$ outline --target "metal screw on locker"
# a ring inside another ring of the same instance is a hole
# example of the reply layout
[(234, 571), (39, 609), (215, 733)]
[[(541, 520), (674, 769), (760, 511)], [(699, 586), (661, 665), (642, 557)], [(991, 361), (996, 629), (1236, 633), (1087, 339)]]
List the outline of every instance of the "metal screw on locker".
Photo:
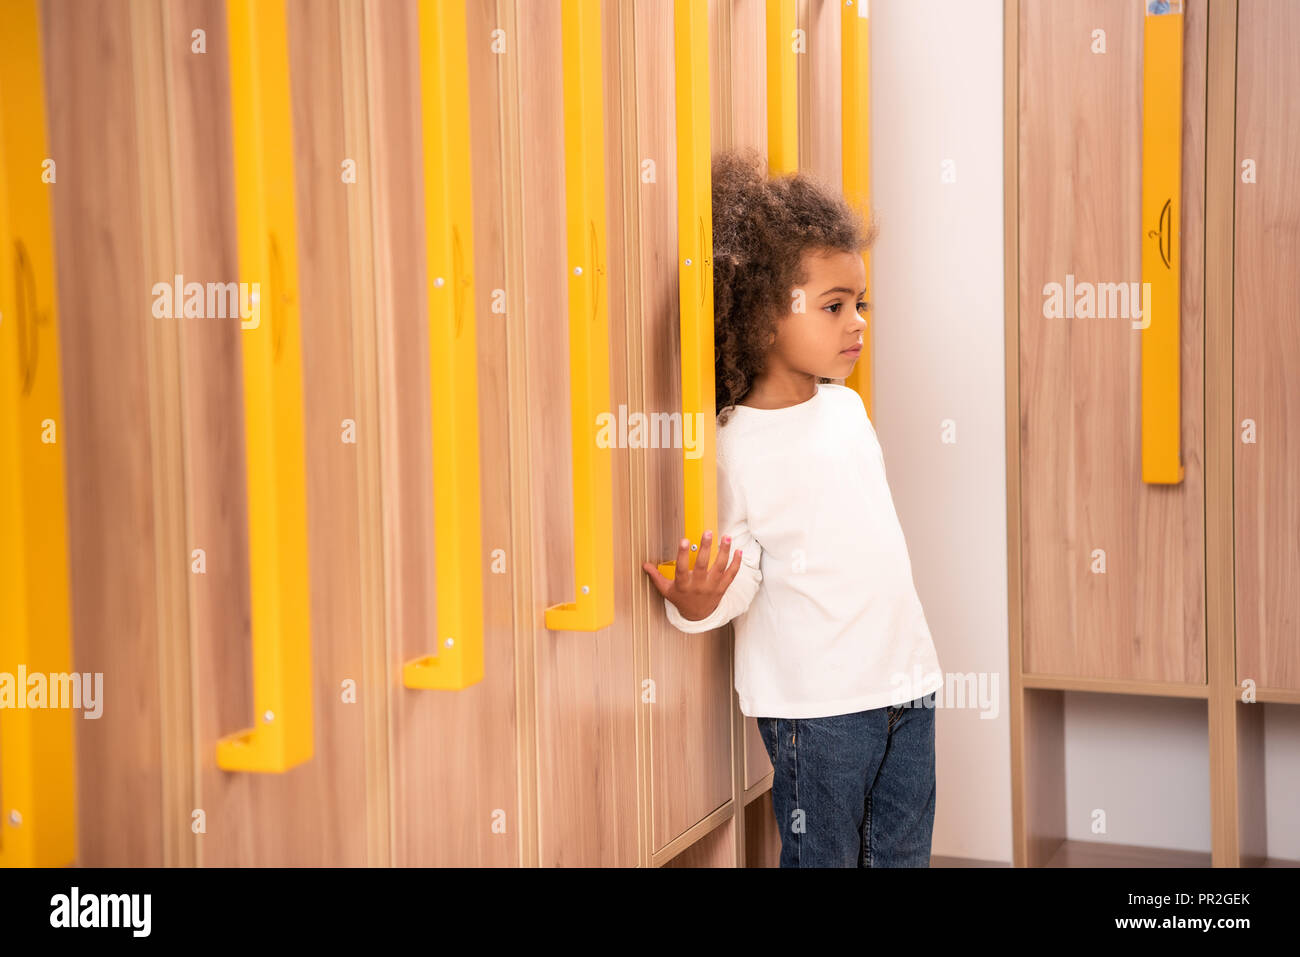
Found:
[(264, 712), (263, 719), (265, 723), (271, 723), (274, 719), (274, 712), (268, 709), (268, 710)]

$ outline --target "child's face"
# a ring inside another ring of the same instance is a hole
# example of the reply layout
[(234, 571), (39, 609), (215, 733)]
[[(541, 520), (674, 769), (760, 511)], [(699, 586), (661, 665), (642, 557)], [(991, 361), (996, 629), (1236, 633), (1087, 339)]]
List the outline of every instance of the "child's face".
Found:
[(792, 291), (790, 312), (777, 320), (777, 336), (768, 355), (767, 371), (774, 371), (783, 366), (791, 371), (828, 378), (843, 378), (850, 374), (860, 354), (866, 327), (865, 270), (861, 255), (840, 251), (818, 250), (805, 253), (802, 261), (808, 280)]

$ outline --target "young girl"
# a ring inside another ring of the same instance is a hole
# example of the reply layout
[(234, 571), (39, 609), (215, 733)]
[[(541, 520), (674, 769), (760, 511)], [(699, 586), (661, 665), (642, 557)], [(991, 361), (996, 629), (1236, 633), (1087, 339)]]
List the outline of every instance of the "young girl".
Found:
[(769, 179), (762, 157), (753, 151), (718, 154), (713, 164), (718, 517), (722, 543), (711, 563), (712, 531), (704, 531), (693, 567), (689, 540), (680, 542), (674, 581), (665, 580), (651, 561), (642, 565), (664, 598), (668, 619), (683, 633), (708, 632), (735, 619), (737, 689), (743, 714), (755, 717), (774, 769), (772, 800), (782, 840), (781, 867), (928, 866), (935, 804), (934, 692), (944, 683), (934, 645), (912, 578), (909, 555), (887, 484), (882, 449), (858, 393), (828, 380), (848, 377), (859, 357), (866, 327), (865, 274), (861, 253), (875, 238), (844, 200), (801, 174)]

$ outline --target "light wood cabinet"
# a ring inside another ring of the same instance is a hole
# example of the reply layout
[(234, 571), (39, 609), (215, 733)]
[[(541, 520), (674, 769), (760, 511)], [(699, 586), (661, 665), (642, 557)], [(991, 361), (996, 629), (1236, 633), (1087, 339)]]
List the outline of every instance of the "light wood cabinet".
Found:
[[(1015, 865), (1236, 865), (1268, 863), (1264, 828), (1263, 709), (1298, 705), (1296, 597), (1283, 583), (1295, 577), (1299, 520), (1287, 477), (1295, 472), (1295, 427), (1284, 377), (1300, 346), (1287, 314), (1295, 276), (1294, 102), (1280, 91), (1295, 88), (1300, 21), (1290, 7), (1242, 0), (1187, 0), (1183, 28), (1181, 216), (1180, 431), (1184, 476), (1178, 484), (1146, 484), (1142, 474), (1141, 351), (1151, 343), (1126, 317), (1061, 318), (1044, 306), (1048, 287), (1141, 281), (1143, 166), (1143, 5), (1120, 0), (1078, 4), (1007, 0), (1006, 19), (1008, 497)], [(1184, 713), (1175, 697), (1204, 702), (1210, 810), (1210, 855), (1066, 839), (1064, 700), (1076, 692), (1139, 696), (1147, 714)], [(1259, 442), (1243, 441), (1245, 419), (1272, 424)], [(1244, 179), (1247, 161), (1270, 174), (1264, 185)]]

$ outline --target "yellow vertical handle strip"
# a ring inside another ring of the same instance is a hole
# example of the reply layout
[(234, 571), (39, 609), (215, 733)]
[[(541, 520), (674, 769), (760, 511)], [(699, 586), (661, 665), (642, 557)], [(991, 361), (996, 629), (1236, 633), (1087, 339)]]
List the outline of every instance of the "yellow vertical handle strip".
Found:
[(797, 24), (797, 0), (766, 0), (768, 159), (770, 171), (775, 174), (792, 173), (798, 171), (797, 56), (794, 45), (794, 35)]
[(1144, 483), (1177, 484), (1183, 480), (1184, 472), (1180, 459), (1180, 345), (1182, 77), (1184, 15), (1180, 11), (1144, 16), (1142, 180), (1142, 290), (1150, 289), (1149, 312), (1141, 318), (1142, 471)]
[[(705, 529), (717, 531), (716, 412), (712, 252), (709, 33), (707, 4), (675, 0), (676, 129), (678, 188), (679, 310), (681, 361), (684, 515), (686, 539), (698, 544)], [(659, 563), (660, 573), (672, 580), (676, 569), (676, 559)]]
[(481, 526), (479, 410), (476, 331), (473, 288), (472, 176), (470, 163), (469, 82), (465, 3), (422, 0), (419, 7), (419, 27), (429, 325), (429, 349), (438, 651), (404, 663), (402, 680), (407, 688), (461, 690), (482, 680), (484, 672), (483, 629), (483, 552)]
[[(842, 168), (843, 190), (847, 201), (869, 222), (870, 216), (870, 39), (869, 0), (841, 0), (842, 112)], [(844, 384), (860, 394), (869, 417), (873, 417), (871, 377), (873, 316), (869, 311), (862, 353)], [(870, 249), (863, 252), (867, 291), (865, 300), (872, 302)]]
[(608, 283), (603, 280), (607, 245), (600, 0), (567, 0), (562, 5), (562, 38), (569, 323), (575, 574), (576, 600), (547, 607), (544, 618), (547, 629), (594, 631), (611, 624), (614, 617), (613, 586), (612, 450), (596, 443), (597, 416), (610, 410)]
[(42, 181), (48, 153), (39, 21), (36, 0), (15, 0), (6, 5), (0, 36), (0, 867), (63, 867), (75, 863), (76, 821), (73, 710), (68, 707), (27, 708), (27, 675), (71, 672), (70, 606), (63, 440), (66, 435), (62, 413), (59, 370), (60, 350), (53, 253), (50, 185)]
[(217, 766), (229, 771), (282, 772), (310, 759), (313, 753), (313, 719), (309, 573), (306, 504), (304, 410), (299, 309), (296, 211), (286, 12), (284, 0), (228, 0), (228, 22), (240, 281), (249, 283), (251, 308), (241, 323), (251, 606), (254, 727), (221, 738), (217, 744)]

